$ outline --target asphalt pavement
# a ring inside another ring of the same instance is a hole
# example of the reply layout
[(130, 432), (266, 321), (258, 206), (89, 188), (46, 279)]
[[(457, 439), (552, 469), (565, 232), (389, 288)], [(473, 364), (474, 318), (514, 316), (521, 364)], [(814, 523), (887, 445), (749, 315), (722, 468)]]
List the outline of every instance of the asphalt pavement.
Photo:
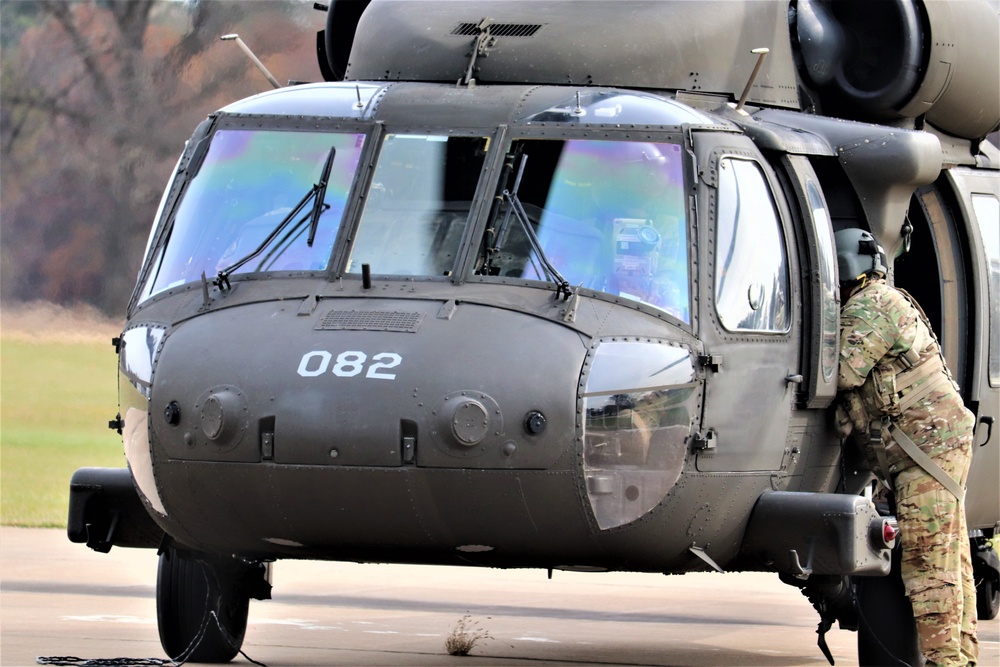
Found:
[[(771, 667), (823, 666), (828, 664), (816, 645), (818, 616), (800, 592), (779, 582), (776, 575), (758, 573), (681, 575), (554, 573), (550, 581), (544, 571), (281, 561), (275, 564), (273, 600), (252, 602), (243, 652), (231, 664), (250, 665), (248, 658), (271, 667), (402, 665), (531, 665), (628, 665), (690, 667), (733, 665)], [(153, 551), (116, 548), (104, 555), (68, 541), (63, 530), (0, 528), (0, 666), (34, 666), (37, 657), (68, 656), (90, 659), (165, 657), (158, 641), (155, 604), (156, 555)], [(857, 666), (855, 633), (834, 628), (826, 637), (838, 667)], [(1000, 619), (980, 624), (981, 666), (1000, 666)], [(468, 656), (450, 656), (444, 646), (465, 618), (467, 638), (477, 638)]]

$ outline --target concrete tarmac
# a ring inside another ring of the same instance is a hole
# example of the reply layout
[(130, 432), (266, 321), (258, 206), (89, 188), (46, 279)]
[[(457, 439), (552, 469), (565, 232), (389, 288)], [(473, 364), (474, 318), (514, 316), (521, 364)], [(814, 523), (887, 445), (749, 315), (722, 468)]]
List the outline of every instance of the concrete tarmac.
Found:
[[(818, 616), (804, 597), (769, 573), (676, 575), (555, 573), (549, 581), (544, 571), (533, 571), (282, 561), (275, 564), (273, 600), (252, 602), (243, 650), (248, 657), (267, 666), (533, 665), (637, 665), (681, 667), (724, 666), (798, 667), (828, 664), (816, 645)], [(0, 528), (0, 665), (18, 667), (34, 665), (38, 656), (72, 656), (91, 659), (165, 657), (158, 641), (155, 604), (156, 557), (154, 551), (117, 549), (102, 555), (68, 541), (63, 530)], [(855, 633), (833, 628), (826, 637), (838, 667), (857, 665)], [(982, 666), (1000, 666), (1000, 620), (981, 623)], [(481, 635), (468, 656), (448, 656), (444, 644), (465, 616), (472, 636)], [(251, 665), (243, 655), (233, 665)]]

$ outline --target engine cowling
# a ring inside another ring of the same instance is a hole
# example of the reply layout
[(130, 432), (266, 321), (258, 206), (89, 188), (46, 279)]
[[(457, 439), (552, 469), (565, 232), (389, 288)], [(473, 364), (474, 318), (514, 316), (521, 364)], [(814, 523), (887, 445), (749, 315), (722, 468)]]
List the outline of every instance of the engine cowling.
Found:
[(965, 139), (980, 139), (1000, 125), (1000, 18), (995, 0), (756, 0), (738, 3), (727, 0), (674, 1), (622, 0), (612, 3), (565, 0), (544, 3), (532, 2), (421, 0), (339, 0), (330, 6), (320, 57), (326, 79), (449, 81), (476, 79), (482, 83), (599, 85), (692, 93), (715, 105), (739, 97), (753, 66), (752, 48), (769, 47), (769, 53), (748, 95), (750, 105), (814, 112), (851, 120), (882, 122), (921, 118), (945, 134)]
[(925, 117), (927, 122), (948, 134), (969, 139), (981, 138), (1000, 125), (1000, 46), (997, 9), (987, 0), (966, 0), (961, 2), (905, 0), (836, 0), (793, 0), (793, 31), (802, 58), (801, 73), (806, 82), (818, 92), (825, 114), (860, 120), (878, 120)]

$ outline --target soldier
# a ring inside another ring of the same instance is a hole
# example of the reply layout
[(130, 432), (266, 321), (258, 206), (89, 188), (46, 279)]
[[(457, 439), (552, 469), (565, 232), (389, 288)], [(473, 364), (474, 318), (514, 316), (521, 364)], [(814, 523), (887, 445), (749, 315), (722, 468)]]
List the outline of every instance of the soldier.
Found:
[(975, 588), (964, 505), (964, 488), (971, 464), (974, 416), (966, 409), (943, 358), (936, 338), (920, 306), (905, 292), (887, 285), (884, 279), (887, 271), (884, 251), (871, 233), (859, 229), (845, 229), (835, 234), (842, 295), (839, 385), (842, 411), (840, 421), (861, 445), (878, 478), (894, 493), (902, 550), (901, 576), (914, 613), (920, 650), (929, 665), (963, 666), (977, 663)]

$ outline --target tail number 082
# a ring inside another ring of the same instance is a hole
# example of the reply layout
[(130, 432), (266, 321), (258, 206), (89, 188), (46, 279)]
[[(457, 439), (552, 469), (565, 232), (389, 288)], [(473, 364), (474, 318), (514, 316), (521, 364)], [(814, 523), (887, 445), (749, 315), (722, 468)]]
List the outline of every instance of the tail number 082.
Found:
[(360, 375), (364, 372), (364, 377), (368, 378), (394, 380), (397, 374), (385, 371), (399, 366), (402, 361), (401, 355), (389, 352), (383, 352), (373, 355), (369, 364), (367, 353), (359, 351), (343, 351), (334, 359), (332, 353), (324, 350), (310, 351), (303, 355), (298, 368), (298, 374), (303, 377), (316, 377), (329, 372), (338, 377), (354, 377)]

